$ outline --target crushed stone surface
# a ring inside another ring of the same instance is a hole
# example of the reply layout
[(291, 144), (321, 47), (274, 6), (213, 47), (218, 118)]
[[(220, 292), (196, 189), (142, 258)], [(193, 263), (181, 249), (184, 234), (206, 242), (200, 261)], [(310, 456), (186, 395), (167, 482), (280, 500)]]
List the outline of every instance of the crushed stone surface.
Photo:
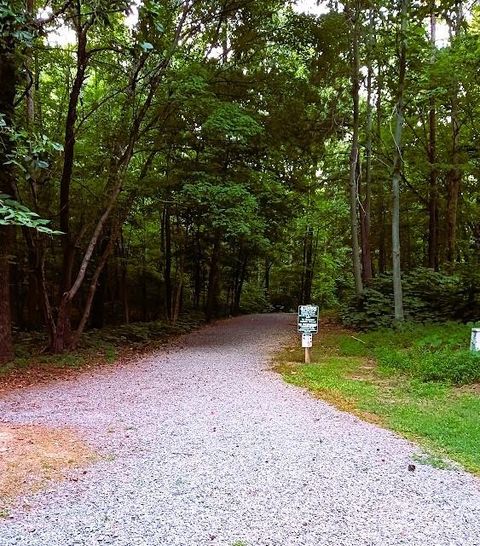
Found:
[(417, 464), (414, 472), (407, 470), (419, 448), (393, 434), (338, 410), (287, 384), (270, 369), (269, 354), (283, 344), (294, 329), (294, 316), (285, 314), (246, 316), (219, 322), (184, 337), (173, 347), (133, 362), (101, 369), (70, 379), (11, 392), (0, 400), (0, 414), (5, 422), (76, 428), (89, 443), (104, 456), (101, 461), (78, 471), (65, 481), (50, 484), (45, 491), (21, 500), (9, 518), (0, 519), (0, 546), (207, 546), (480, 546), (480, 480), (459, 469), (444, 470)]

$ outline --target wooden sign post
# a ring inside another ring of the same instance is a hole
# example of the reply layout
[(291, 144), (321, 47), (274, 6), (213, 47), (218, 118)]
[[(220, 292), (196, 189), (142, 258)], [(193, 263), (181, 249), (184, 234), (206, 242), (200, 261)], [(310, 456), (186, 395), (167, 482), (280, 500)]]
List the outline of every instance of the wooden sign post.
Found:
[(318, 322), (319, 308), (315, 305), (302, 305), (298, 307), (298, 332), (302, 334), (302, 346), (305, 350), (305, 363), (311, 363), (311, 350), (313, 343), (313, 334), (318, 333)]

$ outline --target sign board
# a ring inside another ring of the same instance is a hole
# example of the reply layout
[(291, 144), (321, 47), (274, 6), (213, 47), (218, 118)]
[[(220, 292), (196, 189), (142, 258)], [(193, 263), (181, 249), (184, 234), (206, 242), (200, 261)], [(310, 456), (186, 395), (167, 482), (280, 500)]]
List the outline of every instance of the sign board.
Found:
[(303, 333), (309, 334), (318, 333), (318, 320), (319, 310), (318, 306), (314, 305), (302, 305), (298, 307), (298, 332)]
[(302, 348), (311, 348), (312, 346), (313, 335), (308, 333), (302, 333)]

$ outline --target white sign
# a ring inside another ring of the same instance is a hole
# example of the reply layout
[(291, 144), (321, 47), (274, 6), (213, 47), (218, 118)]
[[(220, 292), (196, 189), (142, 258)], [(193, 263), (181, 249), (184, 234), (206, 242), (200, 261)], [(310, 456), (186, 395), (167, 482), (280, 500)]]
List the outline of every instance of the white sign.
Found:
[(480, 328), (474, 328), (472, 329), (471, 338), (471, 344), (470, 349), (475, 352), (480, 351)]
[(301, 333), (306, 333), (313, 334), (318, 332), (318, 320), (319, 310), (318, 306), (314, 305), (302, 305), (298, 307), (298, 331)]
[(306, 333), (302, 333), (302, 348), (311, 348), (312, 346), (312, 342), (313, 338), (312, 334)]

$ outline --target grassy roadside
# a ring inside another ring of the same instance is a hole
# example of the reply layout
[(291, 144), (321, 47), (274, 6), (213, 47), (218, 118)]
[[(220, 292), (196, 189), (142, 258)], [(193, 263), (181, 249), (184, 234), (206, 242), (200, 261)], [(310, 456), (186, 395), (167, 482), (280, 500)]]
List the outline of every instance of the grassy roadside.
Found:
[(470, 354), (468, 350), (470, 327), (453, 323), (438, 325), (408, 325), (400, 331), (386, 330), (360, 334), (343, 330), (340, 326), (329, 323), (315, 340), (311, 365), (298, 364), (302, 361), (302, 349), (290, 348), (277, 355), (276, 368), (289, 383), (306, 388), (339, 408), (386, 427), (420, 443), (427, 452), (424, 462), (440, 467), (444, 465), (443, 456), (456, 461), (472, 472), (480, 473), (480, 357)]

